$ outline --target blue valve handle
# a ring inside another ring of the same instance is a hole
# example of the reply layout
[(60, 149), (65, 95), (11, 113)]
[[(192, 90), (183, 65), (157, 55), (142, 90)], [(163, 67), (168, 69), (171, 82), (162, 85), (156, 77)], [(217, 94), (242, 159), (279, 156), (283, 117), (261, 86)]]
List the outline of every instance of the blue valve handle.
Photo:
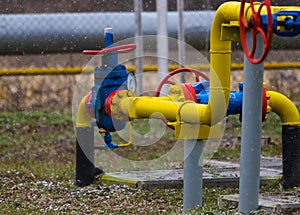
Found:
[[(272, 14), (273, 24), (273, 33), (279, 36), (286, 37), (294, 37), (300, 34), (300, 11), (279, 11), (279, 12)], [(268, 26), (267, 19), (267, 15), (261, 15), (261, 24), (263, 29), (266, 30), (267, 26)]]

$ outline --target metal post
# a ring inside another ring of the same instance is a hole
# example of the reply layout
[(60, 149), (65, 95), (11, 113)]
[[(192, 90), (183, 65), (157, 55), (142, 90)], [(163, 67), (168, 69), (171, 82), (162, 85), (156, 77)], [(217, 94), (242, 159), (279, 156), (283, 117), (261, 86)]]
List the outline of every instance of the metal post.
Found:
[(85, 186), (90, 184), (93, 183), (95, 174), (94, 157), (94, 129), (93, 127), (89, 128), (84, 128), (76, 127), (76, 185), (81, 186)]
[(207, 2), (206, 8), (207, 10), (211, 10), (211, 5), (210, 0), (205, 1)]
[(135, 42), (137, 46), (136, 51), (136, 62), (135, 60), (136, 68), (137, 87), (136, 91), (137, 95), (141, 95), (143, 91), (143, 81), (142, 68), (143, 60), (142, 62), (143, 49), (142, 30), (142, 10), (143, 0), (134, 0), (135, 21)]
[[(184, 5), (184, 0), (177, 0), (178, 21), (178, 58), (180, 67), (183, 68), (185, 64), (184, 58), (185, 54), (184, 44), (185, 40), (184, 35), (183, 17)], [(181, 73), (180, 79), (181, 77), (181, 83), (183, 83), (185, 82), (184, 73)]]
[[(250, 63), (244, 55), (244, 85), (243, 89), (242, 132), (241, 154), (240, 161), (240, 173), (239, 196), (239, 212), (248, 214), (250, 212), (258, 209), (259, 182), (260, 164), (260, 145), (261, 135), (262, 113), (262, 98), (263, 76), (263, 71), (264, 67), (263, 63), (255, 65)], [(257, 38), (256, 52), (259, 56), (263, 50), (263, 41), (260, 35)], [(252, 47), (252, 38), (250, 31), (246, 33), (248, 47)]]
[[(168, 37), (167, 28), (167, 0), (156, 0), (156, 7), (158, 19), (158, 28), (157, 32), (158, 36), (157, 43), (157, 53), (158, 57), (157, 61), (158, 67), (158, 82), (160, 82), (165, 76), (168, 72), (168, 40), (167, 35)], [(164, 86), (161, 91), (161, 95), (166, 95), (167, 93), (166, 86)]]
[(185, 140), (184, 143), (184, 198), (184, 202), (183, 200), (184, 205), (183, 210), (186, 211), (197, 206), (202, 206), (202, 197), (203, 175), (203, 158), (202, 154), (203, 150), (203, 140)]

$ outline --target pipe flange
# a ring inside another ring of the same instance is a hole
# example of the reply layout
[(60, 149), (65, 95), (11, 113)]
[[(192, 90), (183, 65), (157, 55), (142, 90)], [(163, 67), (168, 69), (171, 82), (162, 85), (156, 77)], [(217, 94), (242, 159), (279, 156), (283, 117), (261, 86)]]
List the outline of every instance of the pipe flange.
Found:
[(126, 114), (125, 113), (129, 111), (124, 111), (121, 109), (125, 108), (130, 107), (130, 104), (122, 105), (122, 103), (131, 103), (134, 101), (131, 99), (127, 99), (131, 97), (136, 97), (136, 96), (133, 92), (126, 90), (117, 90), (115, 91), (114, 91), (107, 97), (105, 105), (106, 111), (110, 113), (110, 117), (111, 117), (116, 120), (121, 121), (129, 121), (129, 116)]

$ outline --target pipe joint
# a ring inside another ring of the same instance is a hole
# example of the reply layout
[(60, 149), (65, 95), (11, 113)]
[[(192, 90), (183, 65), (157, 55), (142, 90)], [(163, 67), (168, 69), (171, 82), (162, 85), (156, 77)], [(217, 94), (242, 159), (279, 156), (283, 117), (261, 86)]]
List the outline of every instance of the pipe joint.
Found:
[(300, 118), (298, 110), (296, 106), (290, 100), (290, 99), (285, 96), (284, 95), (277, 92), (271, 91), (267, 91), (267, 96), (268, 110), (273, 112), (277, 114), (280, 118), (282, 123), (282, 125), (300, 125)]

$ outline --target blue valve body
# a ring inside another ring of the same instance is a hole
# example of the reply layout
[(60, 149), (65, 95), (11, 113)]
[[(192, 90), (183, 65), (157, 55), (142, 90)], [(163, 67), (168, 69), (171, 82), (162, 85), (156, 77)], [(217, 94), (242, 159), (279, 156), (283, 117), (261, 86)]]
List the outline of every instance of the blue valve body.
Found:
[(124, 128), (126, 124), (125, 122), (117, 121), (113, 121), (111, 117), (106, 113), (105, 106), (105, 102), (107, 98), (110, 93), (116, 90), (122, 90), (126, 89), (127, 73), (125, 66), (119, 64), (114, 68), (109, 67), (105, 68), (101, 67), (96, 67), (94, 71), (95, 77), (95, 81), (98, 81), (100, 85), (96, 84), (92, 89), (92, 93), (95, 98), (92, 97), (95, 105), (95, 115), (97, 126), (111, 132)]
[[(243, 88), (243, 83), (239, 83), (238, 85), (239, 91), (230, 91), (230, 98), (228, 107), (227, 111), (227, 115), (240, 114), (242, 113), (242, 108)], [(197, 103), (202, 104), (208, 104), (209, 96), (209, 81), (203, 81), (201, 82), (197, 82), (192, 85), (196, 93)]]
[[(105, 107), (105, 102), (107, 98), (110, 93), (116, 90), (121, 90), (126, 89), (127, 77), (127, 73), (125, 65), (118, 64), (118, 60), (117, 51), (113, 51), (103, 55), (101, 61), (102, 59), (102, 65), (94, 68), (94, 85), (91, 90), (92, 90), (92, 97), (91, 101), (93, 105), (89, 104), (88, 105), (93, 107), (92, 110), (95, 115), (96, 123), (98, 127), (111, 132), (124, 128), (127, 123), (113, 120), (106, 112)], [(113, 36), (112, 32), (105, 32), (104, 39), (105, 48), (111, 47), (113, 43)]]
[[(300, 34), (300, 11), (280, 11), (276, 13), (272, 14), (272, 27), (273, 33), (279, 36), (286, 37), (294, 37)], [(261, 15), (261, 25), (264, 31), (267, 32), (268, 20), (267, 15)]]

